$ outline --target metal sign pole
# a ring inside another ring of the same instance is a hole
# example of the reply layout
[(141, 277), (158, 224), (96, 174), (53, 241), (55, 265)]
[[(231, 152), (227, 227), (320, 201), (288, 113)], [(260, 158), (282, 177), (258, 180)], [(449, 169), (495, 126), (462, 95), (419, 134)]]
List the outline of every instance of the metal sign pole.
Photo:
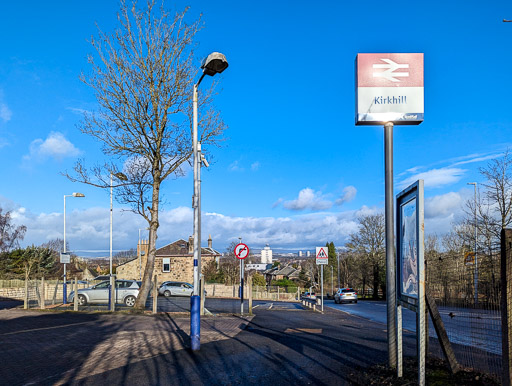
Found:
[(324, 291), (323, 286), (324, 282), (323, 275), (323, 269), (324, 265), (321, 265), (321, 310), (323, 313), (324, 309)]
[(388, 359), (388, 363), (391, 368), (396, 368), (397, 364), (396, 322), (396, 307), (395, 268), (394, 245), (394, 232), (393, 187), (393, 123), (389, 122), (384, 125), (385, 136), (384, 140), (385, 144), (385, 224), (386, 246), (386, 256), (387, 318)]
[(244, 260), (240, 260), (240, 288), (241, 308), (241, 315), (243, 315), (244, 307)]

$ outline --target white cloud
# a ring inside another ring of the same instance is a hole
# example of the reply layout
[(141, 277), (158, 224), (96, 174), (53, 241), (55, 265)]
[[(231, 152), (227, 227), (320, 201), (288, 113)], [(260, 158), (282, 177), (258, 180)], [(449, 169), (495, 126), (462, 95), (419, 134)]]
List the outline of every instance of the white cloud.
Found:
[(412, 184), (417, 180), (422, 179), (424, 180), (425, 187), (431, 188), (435, 188), (455, 183), (461, 180), (463, 175), (468, 171), (464, 169), (449, 167), (445, 167), (447, 168), (433, 169), (413, 175), (405, 179), (398, 183), (398, 187), (402, 189)]
[(79, 115), (90, 114), (90, 111), (86, 110), (86, 109), (70, 107), (65, 108), (75, 114)]
[(4, 123), (8, 122), (11, 118), (12, 116), (12, 112), (6, 104), (0, 101), (0, 118)]
[(457, 192), (450, 192), (445, 194), (435, 196), (425, 199), (425, 218), (435, 218), (453, 216), (461, 213), (462, 205), (464, 200), (461, 194)]
[(50, 158), (60, 160), (67, 157), (75, 157), (81, 154), (81, 151), (77, 148), (68, 140), (65, 137), (61, 132), (51, 132), (45, 140), (39, 139), (32, 141), (29, 154), (23, 157), (25, 161), (35, 160), (40, 161)]
[(344, 203), (352, 201), (356, 196), (357, 192), (357, 189), (353, 186), (348, 186), (343, 189), (343, 193), (335, 202), (336, 205), (341, 205)]
[(235, 172), (240, 171), (244, 171), (244, 168), (240, 166), (240, 165), (238, 160), (237, 160), (233, 162), (229, 165), (229, 171), (233, 171)]
[(309, 209), (312, 210), (324, 210), (328, 209), (332, 207), (332, 202), (325, 199), (321, 192), (316, 192), (309, 188), (305, 188), (300, 191), (297, 199), (293, 200), (285, 201), (282, 203), (284, 208), (297, 211)]
[(259, 170), (260, 164), (258, 161), (255, 162), (251, 164), (251, 169), (252, 171), (256, 171)]

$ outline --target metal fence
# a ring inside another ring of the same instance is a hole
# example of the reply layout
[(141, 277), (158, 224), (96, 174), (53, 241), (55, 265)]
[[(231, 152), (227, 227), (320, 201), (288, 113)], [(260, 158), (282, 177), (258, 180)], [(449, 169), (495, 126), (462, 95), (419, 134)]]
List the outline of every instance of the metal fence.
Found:
[[(426, 284), (436, 302), (459, 364), (492, 374), (498, 377), (501, 375), (501, 356), (502, 350), (501, 329), (500, 294), (500, 252), (487, 254), (479, 252), (475, 261), (474, 255), (467, 253), (436, 253), (428, 256), (426, 267)], [(436, 334), (432, 326), (429, 330), (430, 342), (430, 352), (436, 355), (442, 356), (441, 351), (435, 340)]]

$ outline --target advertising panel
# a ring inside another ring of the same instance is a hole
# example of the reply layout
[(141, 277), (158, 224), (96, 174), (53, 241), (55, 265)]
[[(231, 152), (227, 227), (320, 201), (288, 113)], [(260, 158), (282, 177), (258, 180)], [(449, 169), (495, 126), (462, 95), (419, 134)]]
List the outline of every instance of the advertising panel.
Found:
[(397, 296), (399, 303), (406, 307), (416, 311), (424, 293), (424, 211), (423, 180), (419, 180), (407, 188), (397, 195), (396, 201), (397, 227), (396, 231), (397, 241), (397, 269), (396, 273), (397, 289)]
[(424, 88), (423, 65), (423, 53), (382, 53), (380, 54), (358, 54), (356, 58), (356, 125), (383, 125), (387, 122), (405, 125), (418, 124), (422, 122), (424, 117)]

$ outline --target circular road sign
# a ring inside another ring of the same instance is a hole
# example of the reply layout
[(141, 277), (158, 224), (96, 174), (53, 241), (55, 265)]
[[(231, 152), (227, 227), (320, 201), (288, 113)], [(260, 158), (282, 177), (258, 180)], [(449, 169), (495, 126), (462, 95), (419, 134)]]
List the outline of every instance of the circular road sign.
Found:
[(249, 254), (249, 248), (246, 244), (242, 243), (239, 244), (235, 246), (234, 252), (236, 257), (241, 260), (245, 259)]

